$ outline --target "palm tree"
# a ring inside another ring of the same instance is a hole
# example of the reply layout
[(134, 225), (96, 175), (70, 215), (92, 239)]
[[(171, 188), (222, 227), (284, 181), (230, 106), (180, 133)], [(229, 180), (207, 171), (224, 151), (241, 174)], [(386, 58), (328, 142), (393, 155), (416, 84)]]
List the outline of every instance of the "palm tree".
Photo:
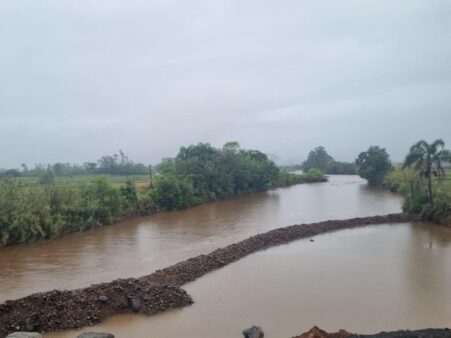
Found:
[(445, 145), (443, 139), (439, 139), (430, 144), (423, 140), (422, 140), (411, 146), (410, 151), (405, 160), (403, 167), (413, 167), (420, 172), (420, 177), (423, 177), (427, 179), (427, 184), (429, 200), (432, 207), (434, 202), (432, 191), (432, 176), (436, 177), (440, 180), (444, 178), (445, 172), (442, 166), (442, 163), (451, 159), (450, 152), (444, 148)]

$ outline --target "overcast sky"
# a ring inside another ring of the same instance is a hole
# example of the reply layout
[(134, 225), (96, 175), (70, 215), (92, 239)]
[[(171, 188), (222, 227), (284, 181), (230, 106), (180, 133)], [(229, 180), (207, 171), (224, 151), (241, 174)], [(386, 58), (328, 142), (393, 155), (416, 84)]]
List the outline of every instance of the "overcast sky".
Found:
[(230, 140), (239, 141), (242, 147), (259, 149), (278, 157), (279, 162), (298, 162), (304, 159), (311, 148), (322, 144), (336, 160), (353, 160), (359, 152), (371, 145), (385, 146), (395, 161), (402, 160), (411, 143), (423, 138), (430, 141), (441, 136), (451, 148), (451, 1), (400, 1), (238, 0), (234, 1), (68, 0), (0, 0), (0, 168), (40, 162), (85, 162), (122, 149), (134, 160), (155, 164), (162, 157), (174, 156), (180, 146), (200, 142), (209, 142), (217, 147)]

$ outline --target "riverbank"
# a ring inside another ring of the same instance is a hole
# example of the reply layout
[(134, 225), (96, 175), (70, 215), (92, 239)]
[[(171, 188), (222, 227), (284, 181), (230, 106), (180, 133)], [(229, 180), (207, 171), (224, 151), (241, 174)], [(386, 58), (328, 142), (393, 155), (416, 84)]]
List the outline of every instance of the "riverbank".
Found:
[[(375, 224), (408, 222), (417, 220), (411, 216), (402, 214), (389, 214), (391, 215), (369, 217), (295, 225), (269, 231), (265, 233), (253, 236), (234, 244), (215, 250), (207, 255), (202, 255), (192, 258), (158, 271), (150, 275), (134, 279), (120, 280), (93, 286), (89, 288), (72, 291), (54, 291), (37, 294), (13, 301), (8, 301), (0, 306), (0, 335), (26, 328), (27, 320), (42, 331), (51, 331), (82, 327), (98, 323), (107, 316), (117, 313), (134, 311), (151, 314), (163, 311), (167, 309), (188, 305), (191, 301), (183, 290), (173, 289), (196, 279), (210, 272), (240, 259), (254, 252), (302, 238), (308, 238), (319, 234), (337, 230)], [(66, 313), (69, 317), (73, 306), (81, 306), (92, 310), (95, 316), (87, 315), (76, 319), (66, 320), (62, 314)], [(154, 300), (159, 299), (160, 306), (150, 311), (146, 311), (146, 306), (137, 309), (136, 303), (147, 304), (146, 296)], [(117, 299), (114, 306), (108, 306), (99, 297), (105, 296), (109, 299)], [(146, 292), (140, 292), (151, 286), (157, 287), (149, 296)], [(158, 298), (152, 298), (154, 294), (159, 294)], [(160, 288), (172, 285), (169, 289)], [(42, 308), (39, 304), (48, 304)]]
[(441, 179), (434, 178), (432, 185), (434, 193), (434, 202), (432, 205), (428, 193), (428, 188), (418, 171), (406, 168), (397, 167), (386, 175), (383, 185), (385, 189), (402, 195), (406, 198), (403, 207), (404, 212), (414, 213), (420, 215), (422, 220), (439, 224), (446, 226), (451, 226), (451, 172), (447, 172)]
[(160, 173), (144, 191), (139, 191), (133, 181), (127, 181), (125, 186), (118, 187), (109, 182), (105, 177), (99, 176), (78, 187), (65, 184), (59, 184), (51, 183), (42, 185), (26, 186), (14, 179), (6, 179), (0, 180), (0, 214), (4, 216), (0, 220), (0, 248), (13, 245), (60, 238), (71, 233), (89, 230), (94, 228), (112, 224), (123, 220), (155, 214), (164, 211), (176, 211), (216, 201), (225, 200), (250, 194), (298, 184), (327, 182), (328, 178), (318, 171), (313, 170), (305, 174), (295, 174), (278, 171), (272, 179), (259, 184), (242, 182), (245, 187), (231, 189), (208, 190), (199, 195), (195, 193), (196, 189), (194, 185), (187, 184), (183, 185), (170, 175), (167, 177)]

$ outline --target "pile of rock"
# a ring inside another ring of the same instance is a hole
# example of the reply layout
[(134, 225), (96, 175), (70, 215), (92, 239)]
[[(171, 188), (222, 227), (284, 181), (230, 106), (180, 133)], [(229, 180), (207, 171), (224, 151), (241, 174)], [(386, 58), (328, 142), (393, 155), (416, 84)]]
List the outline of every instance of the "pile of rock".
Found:
[[(315, 326), (312, 329), (298, 336), (292, 338), (451, 338), (451, 332), (448, 328), (442, 329), (429, 329), (410, 331), (411, 330), (406, 330), (387, 332), (382, 332), (377, 334), (367, 335), (352, 334), (343, 329), (336, 332), (329, 333)], [(264, 336), (263, 330), (257, 326), (253, 326), (244, 330), (243, 333), (244, 338), (263, 338)]]
[[(43, 338), (41, 334), (40, 333), (32, 332), (14, 332), (5, 337), (8, 338)], [(79, 335), (78, 338), (115, 338), (113, 334), (108, 333), (98, 332), (87, 332)]]
[(45, 332), (85, 327), (98, 323), (106, 317), (116, 313), (131, 312), (138, 312), (150, 315), (174, 308), (190, 305), (193, 301), (186, 291), (177, 286), (157, 285), (142, 279), (121, 279), (113, 282), (95, 285), (85, 289), (66, 291), (54, 291), (36, 294), (14, 301), (8, 301), (0, 306), (0, 337), (4, 337), (7, 333), (22, 330), (30, 332)]
[(329, 333), (323, 330), (322, 330), (316, 326), (315, 326), (307, 332), (304, 333), (298, 336), (292, 338), (346, 338), (350, 336), (351, 334), (345, 330), (340, 330), (337, 332), (333, 333)]
[(195, 279), (255, 252), (302, 238), (309, 238), (318, 234), (342, 229), (362, 226), (372, 224), (397, 223), (415, 220), (412, 216), (401, 214), (390, 214), (390, 215), (321, 222), (308, 224), (294, 225), (269, 231), (265, 233), (253, 236), (234, 244), (216, 250), (208, 254), (191, 258), (146, 276), (136, 279), (121, 279), (108, 283), (99, 284), (83, 289), (68, 291), (53, 291), (36, 294), (20, 299), (0, 304), (0, 337), (12, 332), (21, 330), (32, 331), (53, 331), (78, 328), (98, 323), (106, 317), (113, 314), (132, 311), (151, 315), (167, 310), (192, 304), (192, 299), (180, 286)]

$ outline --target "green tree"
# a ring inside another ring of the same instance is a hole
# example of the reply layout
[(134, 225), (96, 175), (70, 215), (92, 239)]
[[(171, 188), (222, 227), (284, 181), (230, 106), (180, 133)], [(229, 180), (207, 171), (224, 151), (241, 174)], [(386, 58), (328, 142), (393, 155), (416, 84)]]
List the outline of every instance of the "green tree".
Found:
[(381, 186), (383, 182), (385, 175), (392, 169), (392, 165), (388, 154), (385, 149), (377, 146), (371, 146), (367, 151), (361, 152), (356, 160), (356, 163), (358, 167), (358, 174), (363, 178), (367, 179), (370, 186)]
[(120, 189), (120, 193), (122, 198), (123, 206), (123, 210), (128, 213), (130, 214), (134, 214), (141, 211), (142, 210), (137, 192), (135, 183), (131, 180), (128, 178), (126, 181), (125, 185), (121, 186)]
[(182, 209), (194, 204), (194, 202), (191, 185), (173, 175), (157, 175), (153, 187), (150, 191), (150, 195), (155, 204), (162, 210), (171, 211)]
[(234, 152), (232, 153), (237, 153), (240, 147), (240, 144), (236, 141), (229, 141), (223, 145), (223, 150), (225, 151)]
[(432, 188), (432, 177), (437, 177), (438, 181), (444, 178), (445, 172), (442, 166), (442, 163), (451, 159), (449, 150), (444, 149), (445, 144), (443, 140), (439, 139), (430, 144), (423, 140), (422, 140), (411, 146), (410, 150), (404, 162), (403, 168), (412, 167), (420, 173), (420, 177), (427, 179), (427, 186), (429, 202), (432, 207), (434, 204), (434, 200)]
[(329, 167), (334, 161), (334, 160), (327, 152), (324, 147), (320, 146), (311, 151), (310, 151), (310, 152), (306, 161), (304, 161), (303, 165), (303, 169), (306, 173), (309, 169), (315, 168), (320, 170), (323, 172), (327, 172)]

